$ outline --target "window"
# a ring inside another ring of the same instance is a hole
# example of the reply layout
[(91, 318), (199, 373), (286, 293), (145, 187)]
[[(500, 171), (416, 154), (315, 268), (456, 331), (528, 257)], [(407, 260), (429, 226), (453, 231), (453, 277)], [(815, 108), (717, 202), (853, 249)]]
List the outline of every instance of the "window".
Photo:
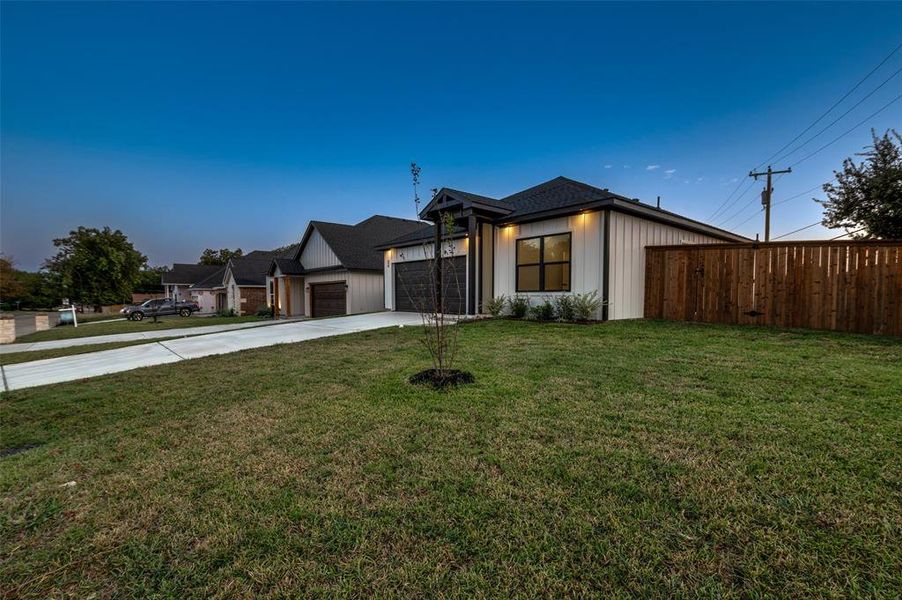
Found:
[(571, 233), (553, 235), (521, 239), (517, 240), (516, 255), (516, 292), (570, 291)]

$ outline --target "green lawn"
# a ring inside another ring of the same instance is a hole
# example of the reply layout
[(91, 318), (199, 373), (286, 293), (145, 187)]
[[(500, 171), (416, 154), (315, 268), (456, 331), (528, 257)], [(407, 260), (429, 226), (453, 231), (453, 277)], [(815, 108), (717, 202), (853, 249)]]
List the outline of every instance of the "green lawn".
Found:
[(56, 597), (453, 596), (667, 596), (898, 597), (902, 592), (902, 339), (651, 322), (616, 322), (593, 326), (487, 321), (463, 326), (460, 366), (475, 373), (477, 384), (442, 393), (408, 385), (405, 378), (427, 365), (415, 328), (392, 329), (213, 357), (2, 395), (0, 430), (3, 447), (39, 446), (0, 460), (0, 593), (8, 597)]
[(42, 341), (78, 338), (112, 334), (177, 328), (194, 327), (261, 321), (266, 320), (256, 316), (236, 317), (200, 317), (194, 316), (186, 318), (175, 316), (160, 317), (158, 323), (154, 323), (152, 317), (139, 322), (126, 320), (87, 324), (79, 327), (67, 326), (60, 326), (23, 336), (17, 339), (15, 343), (26, 343)]
[(0, 364), (9, 365), (40, 360), (107, 350), (142, 344), (152, 343), (174, 339), (176, 336), (146, 340), (92, 344), (26, 352), (14, 352), (0, 355)]

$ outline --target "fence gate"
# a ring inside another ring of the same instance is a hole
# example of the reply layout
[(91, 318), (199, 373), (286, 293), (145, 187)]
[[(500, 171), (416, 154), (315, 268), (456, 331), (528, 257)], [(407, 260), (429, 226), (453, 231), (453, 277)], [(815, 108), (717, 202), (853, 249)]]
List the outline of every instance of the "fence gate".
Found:
[(828, 242), (806, 242), (646, 246), (645, 302), (644, 313), (646, 318), (740, 324), (754, 324), (882, 334), (902, 335), (902, 241)]

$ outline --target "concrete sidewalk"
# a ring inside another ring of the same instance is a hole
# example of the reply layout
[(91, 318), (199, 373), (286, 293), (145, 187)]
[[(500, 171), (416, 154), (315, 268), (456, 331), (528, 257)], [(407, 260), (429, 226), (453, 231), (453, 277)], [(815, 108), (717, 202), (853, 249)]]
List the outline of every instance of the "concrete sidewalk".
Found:
[(92, 377), (144, 367), (286, 343), (291, 343), (388, 327), (421, 325), (420, 315), (413, 313), (382, 312), (376, 313), (287, 323), (274, 327), (258, 327), (140, 345), (85, 354), (22, 363), (2, 367), (4, 389), (13, 390)]
[(102, 335), (40, 342), (4, 344), (0, 346), (0, 355), (9, 353), (34, 351), (108, 343), (150, 340), (168, 337), (203, 335), (207, 334), (267, 326), (278, 325), (293, 322), (289, 320), (281, 320), (279, 321), (266, 321), (202, 326), (186, 328), (172, 328), (153, 331), (149, 331)]

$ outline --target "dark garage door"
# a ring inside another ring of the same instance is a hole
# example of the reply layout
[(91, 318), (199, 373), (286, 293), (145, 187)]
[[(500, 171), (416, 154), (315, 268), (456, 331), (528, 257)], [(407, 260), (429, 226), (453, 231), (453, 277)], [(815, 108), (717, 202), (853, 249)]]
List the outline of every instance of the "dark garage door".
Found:
[[(414, 261), (395, 264), (395, 280), (394, 284), (395, 302), (395, 309), (399, 311), (418, 312), (422, 309), (431, 310), (432, 279), (431, 266), (431, 261)], [(443, 292), (445, 299), (445, 311), (450, 314), (464, 314), (466, 302), (465, 292), (466, 272), (465, 256), (453, 258), (443, 264), (451, 266), (443, 272)]]
[(311, 284), (311, 296), (312, 308), (311, 313), (313, 317), (322, 317), (340, 315), (346, 315), (346, 294), (345, 281), (331, 283), (315, 284)]

